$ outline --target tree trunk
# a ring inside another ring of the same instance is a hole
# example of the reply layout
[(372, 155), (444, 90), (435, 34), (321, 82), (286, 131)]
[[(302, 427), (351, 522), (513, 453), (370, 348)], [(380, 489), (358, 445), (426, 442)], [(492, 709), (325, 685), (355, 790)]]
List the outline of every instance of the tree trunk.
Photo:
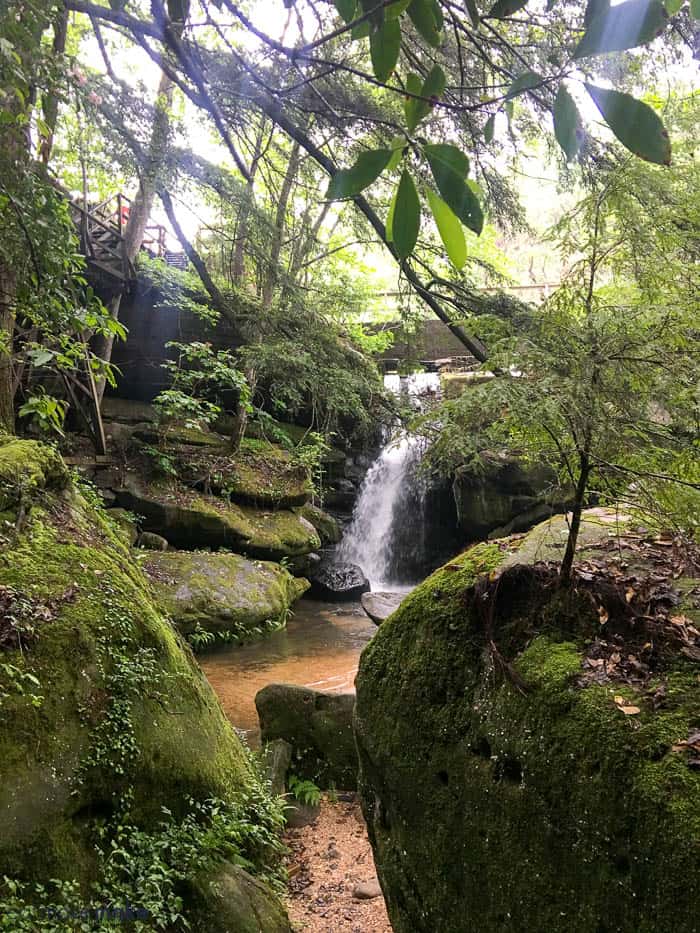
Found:
[(566, 548), (560, 570), (560, 582), (565, 585), (570, 581), (580, 527), (587, 486), (591, 471), (590, 459), (587, 451), (581, 451), (579, 455), (579, 477), (576, 488)]
[(262, 305), (265, 310), (271, 307), (275, 289), (278, 280), (279, 264), (284, 236), (288, 203), (296, 178), (299, 167), (300, 157), (300, 145), (296, 140), (293, 145), (286, 171), (279, 195), (275, 217), (273, 239), (268, 260), (268, 271), (263, 288), (262, 299)]
[(12, 349), (14, 332), (14, 310), (15, 277), (13, 271), (0, 263), (0, 432), (14, 433), (14, 405), (15, 385), (13, 369)]
[(231, 277), (233, 284), (239, 285), (242, 281), (245, 273), (245, 249), (250, 223), (250, 218), (253, 208), (255, 199), (254, 190), (254, 184), (258, 167), (263, 151), (263, 145), (266, 121), (263, 119), (260, 124), (255, 143), (249, 176), (246, 182), (245, 199), (242, 203), (237, 221), (236, 238), (235, 247), (231, 267)]

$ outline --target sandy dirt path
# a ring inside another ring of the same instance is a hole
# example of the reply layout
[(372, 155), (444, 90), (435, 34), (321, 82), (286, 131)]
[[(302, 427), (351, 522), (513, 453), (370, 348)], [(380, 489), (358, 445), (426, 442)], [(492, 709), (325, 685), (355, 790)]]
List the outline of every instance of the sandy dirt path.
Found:
[(358, 802), (331, 801), (324, 795), (319, 816), (313, 824), (297, 829), (289, 829), (284, 837), (290, 850), (288, 866), (290, 876), (287, 908), (294, 927), (300, 933), (392, 933), (382, 895), (369, 899), (359, 899), (352, 894), (359, 884), (376, 885), (376, 876), (371, 849)]

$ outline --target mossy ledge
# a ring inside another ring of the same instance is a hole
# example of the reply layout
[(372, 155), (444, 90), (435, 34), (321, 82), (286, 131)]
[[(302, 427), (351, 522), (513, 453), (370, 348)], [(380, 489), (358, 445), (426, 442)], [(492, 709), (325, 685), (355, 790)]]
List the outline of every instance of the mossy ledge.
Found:
[[(363, 654), (358, 675), (355, 731), (360, 761), (360, 790), (378, 871), (395, 933), (502, 933), (503, 929), (563, 933), (690, 933), (697, 930), (697, 905), (700, 894), (700, 776), (679, 744), (700, 727), (698, 663), (682, 656), (666, 657), (657, 680), (640, 689), (617, 683), (591, 683), (582, 677), (582, 656), (602, 626), (592, 602), (533, 585), (536, 576), (527, 562), (538, 559), (547, 528), (539, 526), (522, 543), (478, 545), (436, 572), (385, 622)], [(505, 564), (494, 617), (483, 608), (489, 572)], [(587, 522), (583, 548), (593, 547), (612, 532), (609, 522), (592, 520)], [(662, 703), (654, 700), (660, 682), (664, 685)], [(639, 713), (626, 716), (623, 705)]]
[[(68, 889), (73, 907), (110, 896), (103, 873), (107, 862), (99, 857), (100, 846), (110, 848), (110, 833), (126, 845), (129, 866), (149, 870), (142, 856), (155, 839), (178, 833), (181, 855), (192, 838), (205, 840), (202, 850), (188, 865), (163, 869), (163, 890), (172, 882), (169, 904), (150, 903), (170, 919), (189, 912), (178, 891), (225, 858), (244, 858), (248, 867), (264, 875), (274, 870), (276, 810), (213, 693), (181, 637), (151, 601), (149, 587), (120, 534), (98, 506), (72, 485), (56, 453), (34, 442), (0, 442), (0, 473), (9, 459), (14, 464), (11, 475), (32, 478), (23, 484), (23, 520), (0, 534), (0, 585), (25, 609), (20, 624), (32, 632), (22, 650), (2, 650), (0, 673), (0, 875), (13, 879), (13, 887), (0, 886), (3, 916), (15, 918), (15, 930), (55, 928), (38, 924), (30, 903), (47, 898), (36, 885), (52, 890), (56, 878), (63, 903)], [(192, 929), (213, 929), (199, 900)], [(206, 802), (217, 799), (228, 816), (222, 821)], [(286, 922), (280, 919), (273, 933), (289, 930)], [(264, 896), (272, 905), (274, 897), (263, 885)], [(181, 929), (176, 919), (168, 929)], [(141, 896), (149, 896), (145, 882)]]

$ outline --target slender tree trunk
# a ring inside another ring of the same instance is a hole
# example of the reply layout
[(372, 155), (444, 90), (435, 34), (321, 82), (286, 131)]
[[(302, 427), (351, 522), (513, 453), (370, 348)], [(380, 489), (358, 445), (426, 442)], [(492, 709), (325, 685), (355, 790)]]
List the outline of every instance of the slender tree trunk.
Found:
[(580, 451), (579, 456), (579, 477), (576, 488), (568, 537), (565, 551), (560, 570), (560, 581), (564, 584), (569, 584), (576, 550), (587, 486), (591, 471), (591, 465), (588, 451)]
[(255, 199), (254, 188), (255, 179), (260, 160), (262, 156), (266, 122), (262, 120), (257, 133), (249, 175), (246, 182), (245, 195), (237, 220), (236, 239), (231, 269), (232, 282), (237, 285), (242, 282), (245, 274), (245, 249), (248, 238), (250, 221)]
[(279, 264), (284, 236), (288, 204), (293, 187), (296, 181), (300, 160), (300, 145), (296, 140), (293, 145), (286, 171), (280, 191), (276, 210), (272, 245), (270, 250), (268, 272), (263, 286), (262, 301), (263, 308), (268, 309), (272, 304), (275, 288), (278, 280)]
[[(55, 89), (52, 89), (43, 102), (44, 120), (46, 131), (41, 137), (40, 148), (40, 158), (44, 165), (48, 165), (53, 148), (54, 136), (58, 116), (59, 100)], [(57, 59), (64, 54), (66, 45), (68, 24), (68, 8), (62, 8), (58, 13), (53, 26), (54, 30), (53, 51), (54, 59)]]
[(11, 269), (0, 263), (0, 433), (14, 433), (14, 403), (15, 387), (13, 367), (12, 350), (14, 331), (14, 298), (16, 281), (14, 274)]

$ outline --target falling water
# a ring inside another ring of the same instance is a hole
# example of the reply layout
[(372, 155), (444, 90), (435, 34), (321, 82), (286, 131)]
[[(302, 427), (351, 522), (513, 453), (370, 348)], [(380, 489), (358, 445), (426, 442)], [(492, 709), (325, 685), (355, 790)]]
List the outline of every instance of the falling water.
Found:
[[(425, 513), (426, 499), (426, 483), (419, 469), (423, 446), (420, 439), (402, 431), (393, 435), (380, 452), (367, 474), (360, 490), (351, 521), (336, 552), (338, 562), (359, 564), (374, 589), (394, 589), (415, 582), (426, 561)], [(396, 394), (406, 394), (414, 407), (420, 408), (421, 397), (438, 393), (439, 377), (433, 373), (417, 373), (407, 377), (385, 376), (385, 385)]]

